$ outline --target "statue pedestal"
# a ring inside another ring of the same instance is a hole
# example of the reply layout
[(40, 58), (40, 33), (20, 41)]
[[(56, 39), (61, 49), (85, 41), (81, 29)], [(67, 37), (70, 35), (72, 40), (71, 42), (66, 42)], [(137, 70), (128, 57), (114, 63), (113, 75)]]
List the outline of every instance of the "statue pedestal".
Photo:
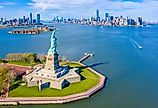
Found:
[(56, 54), (50, 54), (48, 53), (47, 57), (46, 55), (46, 60), (45, 69), (48, 70), (53, 70), (51, 71), (55, 72), (55, 70), (59, 68), (59, 63), (58, 58), (59, 54), (55, 53)]

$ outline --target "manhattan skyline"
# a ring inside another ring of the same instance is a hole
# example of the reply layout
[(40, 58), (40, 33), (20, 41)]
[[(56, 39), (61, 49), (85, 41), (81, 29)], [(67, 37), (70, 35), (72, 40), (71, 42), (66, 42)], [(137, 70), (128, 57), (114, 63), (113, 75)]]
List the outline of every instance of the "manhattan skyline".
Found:
[(87, 17), (95, 16), (94, 12), (95, 12), (96, 9), (99, 9), (102, 14), (100, 14), (100, 17), (103, 18), (105, 12), (111, 13), (111, 15), (118, 16), (122, 15), (126, 17), (127, 16), (132, 17), (136, 18), (134, 17), (140, 16), (144, 18), (144, 20), (149, 21), (158, 21), (158, 16), (157, 12), (158, 8), (158, 0), (85, 0), (58, 0), (29, 0), (25, 1), (19, 0), (6, 0), (4, 1), (0, 0), (0, 17), (4, 17), (9, 18), (18, 17), (28, 13), (29, 12), (38, 13), (42, 14), (42, 18), (40, 18), (46, 20), (50, 20), (54, 17), (52, 16), (60, 16), (76, 18)]

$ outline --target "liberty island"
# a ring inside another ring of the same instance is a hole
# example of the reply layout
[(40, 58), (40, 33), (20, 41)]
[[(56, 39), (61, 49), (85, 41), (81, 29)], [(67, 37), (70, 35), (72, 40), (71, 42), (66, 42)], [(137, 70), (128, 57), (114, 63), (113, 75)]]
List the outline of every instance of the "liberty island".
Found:
[(58, 104), (70, 102), (86, 98), (88, 98), (99, 90), (103, 88), (105, 83), (106, 77), (105, 77), (90, 67), (80, 63), (92, 55), (91, 54), (87, 54), (86, 56), (79, 60), (81, 62), (70, 61), (66, 63), (62, 63), (64, 64), (63, 66), (59, 64), (57, 49), (57, 39), (55, 36), (55, 30), (54, 30), (51, 35), (51, 44), (46, 57), (46, 62), (44, 66), (36, 66), (31, 69), (32, 70), (27, 70), (25, 75), (23, 75), (22, 80), (24, 81), (20, 81), (18, 87), (13, 89), (9, 91), (8, 96), (8, 97), (0, 99), (0, 105), (9, 105), (30, 104)]

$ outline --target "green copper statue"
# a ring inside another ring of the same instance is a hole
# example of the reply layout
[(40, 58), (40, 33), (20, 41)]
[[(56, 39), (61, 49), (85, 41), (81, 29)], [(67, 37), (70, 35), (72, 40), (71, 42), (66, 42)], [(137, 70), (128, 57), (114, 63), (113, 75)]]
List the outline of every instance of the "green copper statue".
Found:
[(49, 54), (56, 54), (57, 53), (56, 49), (57, 45), (57, 41), (56, 43), (57, 39), (55, 36), (55, 31), (54, 29), (51, 35), (51, 45), (48, 51)]

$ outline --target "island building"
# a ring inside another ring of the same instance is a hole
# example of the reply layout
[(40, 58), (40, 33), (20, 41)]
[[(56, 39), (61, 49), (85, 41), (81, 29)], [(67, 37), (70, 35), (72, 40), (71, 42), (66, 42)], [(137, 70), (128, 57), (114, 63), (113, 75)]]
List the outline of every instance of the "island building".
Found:
[(48, 51), (46, 58), (46, 62), (45, 66), (41, 67), (35, 67), (30, 71), (26, 73), (27, 74), (23, 76), (23, 82), (24, 80), (27, 84), (27, 87), (38, 86), (39, 88), (39, 90), (43, 90), (43, 89), (48, 87), (57, 89), (61, 90), (65, 87), (69, 85), (70, 83), (74, 83), (79, 82), (81, 81), (81, 77), (78, 72), (79, 72), (79, 69), (77, 68), (71, 68), (68, 66), (60, 66), (59, 63), (58, 58), (59, 54), (57, 52), (57, 38), (55, 36), (55, 29), (52, 33), (51, 38), (51, 45)]

